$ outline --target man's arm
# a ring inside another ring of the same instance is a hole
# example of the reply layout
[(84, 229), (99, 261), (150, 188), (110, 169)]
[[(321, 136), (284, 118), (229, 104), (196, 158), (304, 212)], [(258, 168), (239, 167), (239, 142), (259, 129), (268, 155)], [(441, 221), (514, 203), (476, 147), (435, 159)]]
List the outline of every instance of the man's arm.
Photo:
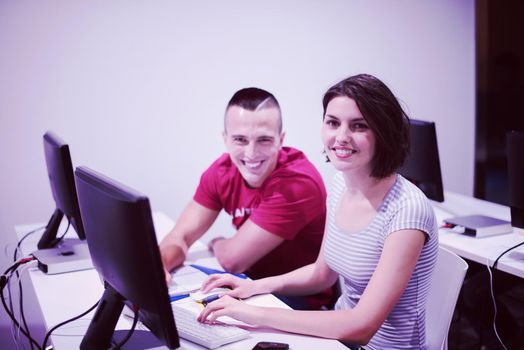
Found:
[(215, 256), (223, 268), (231, 272), (236, 273), (243, 272), (253, 265), (257, 261), (275, 248), (283, 242), (283, 238), (265, 230), (248, 219), (231, 238), (224, 239), (215, 241), (212, 247)]
[(163, 264), (165, 269), (169, 271), (176, 267), (181, 265), (185, 260), (188, 248), (206, 232), (217, 218), (219, 212), (205, 207), (192, 200), (186, 207), (180, 216), (171, 232), (163, 239), (159, 245)]

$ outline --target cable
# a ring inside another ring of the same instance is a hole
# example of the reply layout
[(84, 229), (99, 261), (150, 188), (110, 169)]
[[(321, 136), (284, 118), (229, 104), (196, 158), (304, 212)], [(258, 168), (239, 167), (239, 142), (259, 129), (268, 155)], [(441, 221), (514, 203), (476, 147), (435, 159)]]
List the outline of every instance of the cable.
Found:
[[(493, 268), (496, 268), (498, 262), (501, 257), (510, 251), (524, 244), (524, 242), (522, 242), (518, 244), (507, 249), (498, 256), (495, 260), (493, 264)], [(489, 267), (489, 263), (488, 261), (488, 265)]]
[[(11, 335), (14, 343), (15, 344), (17, 349), (18, 349), (20, 341), (20, 329), (16, 327), (14, 323), (11, 323), (10, 326)], [(11, 273), (8, 278), (8, 282), (6, 287), (7, 289), (7, 293), (9, 302), (9, 306), (11, 314), (15, 315), (14, 310), (13, 301), (12, 303), (13, 296), (11, 290), (11, 278), (13, 274)]]
[[(19, 307), (20, 317), (23, 323), (25, 329), (27, 333), (31, 336), (30, 330), (25, 317), (23, 301), (23, 290), (21, 276), (26, 270), (32, 266), (33, 265), (29, 264), (24, 266), (22, 271), (16, 271), (16, 276), (18, 280), (19, 292)], [(31, 349), (34, 350), (34, 347), (32, 343), (30, 343)]]
[[(11, 328), (13, 339), (17, 347), (20, 340), (20, 331), (30, 340), (35, 340), (30, 334), (27, 326), (22, 330), (20, 323), (16, 321), (16, 317), (14, 315), (13, 296), (11, 290), (11, 278), (15, 275), (19, 277), (18, 271), (14, 270), (21, 265), (34, 260), (35, 259), (29, 258), (25, 258), (15, 264), (5, 271), (7, 272), (11, 271), (10, 275), (7, 277), (7, 286), (9, 297), (9, 309), (5, 304), (5, 300), (2, 300), (7, 313), (11, 318), (13, 322)], [(30, 342), (31, 348), (34, 349), (32, 344), (34, 343)], [(4, 299), (3, 290), (2, 291), (2, 299)], [(24, 268), (31, 267), (29, 265)], [(19, 312), (23, 312), (20, 309)]]
[(134, 314), (133, 323), (131, 327), (131, 328), (123, 339), (112, 347), (111, 350), (121, 349), (121, 348), (131, 337), (136, 327), (138, 320), (139, 308), (135, 306), (133, 306)]
[[(494, 294), (493, 281), (493, 277), (491, 269), (489, 265), (489, 257), (487, 260), (486, 266), (488, 270), (490, 278), (490, 291), (494, 309), (493, 324), (493, 329), (497, 338), (499, 342), (505, 350), (508, 350), (498, 333), (496, 325), (497, 308), (496, 301)], [(501, 255), (502, 256), (505, 252)]]
[[(9, 310), (12, 315), (15, 315), (13, 301), (13, 296), (11, 290), (11, 279), (14, 273), (10, 273), (8, 277), (7, 285), (6, 285), (9, 303), (8, 302), (9, 308)], [(19, 338), (18, 340), (17, 334), (19, 334), (19, 328), (17, 333), (17, 328), (14, 323), (11, 323), (11, 332), (13, 339), (13, 340), (18, 347)]]
[(448, 223), (444, 223), (438, 228), (441, 229), (452, 229), (457, 225), (449, 223)]
[(13, 261), (16, 261), (18, 252), (23, 241), (32, 234), (40, 230), (45, 228), (45, 226), (41, 226), (41, 227), (35, 229), (25, 234), (18, 242), (16, 247), (14, 251)]
[[(29, 258), (24, 258), (16, 262), (11, 266), (5, 270), (4, 274), (0, 277), (0, 297), (4, 308), (14, 324), (30, 342), (30, 343), (35, 345), (38, 349), (42, 350), (40, 346), (34, 339), (31, 335), (26, 332), (26, 330), (21, 327), (19, 323), (15, 318), (13, 313), (6, 303), (4, 294), (4, 290), (5, 286), (9, 284), (10, 279), (18, 267), (23, 264), (24, 264), (36, 259), (33, 257), (27, 257)], [(11, 303), (11, 297), (10, 300)]]
[[(20, 289), (21, 278), (17, 270), (16, 275), (14, 272), (10, 274), (9, 279), (7, 286), (9, 301), (9, 305), (11, 313), (15, 316), (15, 311), (13, 303), (15, 296), (12, 292), (12, 278), (17, 276)], [(11, 332), (13, 340), (18, 350), (18, 344), (21, 340), (21, 334), (20, 327), (16, 327), (12, 322), (11, 327)], [(16, 316), (18, 320), (23, 319), (24, 321), (24, 328), (28, 334), (32, 337), (29, 331), (27, 324), (23, 315), (23, 305), (18, 304), (20, 305), (18, 311), (18, 315)], [(34, 265), (28, 264), (22, 267), (23, 270), (19, 272), (21, 274)], [(35, 350), (34, 349), (33, 345), (34, 344), (30, 343), (31, 349)], [(18, 300), (22, 302), (22, 299)]]
[(490, 290), (493, 306), (494, 308), (493, 327), (495, 334), (498, 340), (504, 349), (507, 350), (507, 348), (500, 337), (497, 330), (496, 324), (497, 308), (493, 285), (493, 277), (492, 272), (490, 268), (496, 269), (498, 262), (505, 254), (518, 247), (524, 245), (524, 241), (520, 243), (515, 245), (507, 249), (500, 254), (495, 260), (491, 268), (490, 267), (489, 259), (487, 259), (486, 266), (488, 270), (490, 278)]
[[(16, 275), (18, 279), (19, 291), (19, 303), (20, 317), (23, 323), (26, 332), (31, 338), (30, 330), (25, 317), (23, 305), (23, 289), (21, 281), (17, 270)], [(13, 261), (17, 261), (17, 256), (23, 241), (32, 234), (46, 227), (42, 226), (35, 229), (25, 234), (18, 242), (15, 248), (13, 255)], [(34, 350), (33, 343), (30, 342), (31, 349)], [(10, 299), (10, 306), (12, 307), (11, 297)]]
[(69, 218), (70, 217), (67, 217), (68, 223), (67, 227), (66, 227), (65, 231), (61, 236), (56, 239), (56, 244), (57, 244), (63, 240), (69, 229), (71, 224), (71, 222)]
[(66, 324), (74, 321), (86, 315), (97, 307), (100, 301), (99, 299), (94, 305), (80, 315), (76, 316), (58, 324), (51, 328), (46, 334), (43, 342), (41, 348), (39, 345), (39, 348), (45, 350), (49, 338), (54, 330)]

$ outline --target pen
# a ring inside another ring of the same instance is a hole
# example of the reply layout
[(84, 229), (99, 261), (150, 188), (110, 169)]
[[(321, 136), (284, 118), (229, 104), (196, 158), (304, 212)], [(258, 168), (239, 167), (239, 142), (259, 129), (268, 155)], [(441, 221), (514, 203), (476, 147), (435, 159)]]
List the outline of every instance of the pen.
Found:
[(170, 302), (172, 302), (186, 298), (190, 296), (189, 294), (183, 294), (179, 295), (176, 295), (170, 296)]
[(208, 296), (202, 299), (200, 302), (204, 307), (208, 304), (220, 298), (220, 295), (218, 294), (214, 294), (209, 296)]
[(215, 269), (195, 264), (190, 264), (190, 266), (194, 268), (203, 272), (208, 275), (217, 273), (222, 274), (228, 273), (241, 278), (245, 279), (248, 277), (244, 274), (240, 273), (231, 273), (220, 270)]

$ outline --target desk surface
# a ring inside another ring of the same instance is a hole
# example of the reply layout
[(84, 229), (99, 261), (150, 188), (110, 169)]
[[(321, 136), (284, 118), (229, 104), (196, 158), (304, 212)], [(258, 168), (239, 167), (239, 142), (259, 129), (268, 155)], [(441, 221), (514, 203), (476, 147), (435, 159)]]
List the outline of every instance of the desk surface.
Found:
[[(440, 245), (447, 248), (462, 257), (484, 265), (488, 263), (492, 265), (499, 255), (507, 249), (524, 241), (524, 230), (518, 228), (514, 228), (512, 233), (504, 234), (481, 238), (475, 238), (460, 233), (456, 233), (448, 229), (439, 229), (439, 236)], [(445, 201), (442, 203), (433, 202), (434, 207), (437, 220), (441, 223), (443, 219), (456, 216), (479, 214), (490, 216), (505, 220), (510, 221), (510, 211), (509, 207), (463, 195), (451, 192), (445, 192)], [(497, 269), (501, 270), (519, 277), (524, 278), (524, 246), (521, 246), (503, 256), (497, 263)]]
[[(63, 321), (80, 314), (96, 303), (103, 294), (103, 286), (95, 269), (52, 275), (46, 275), (36, 267), (30, 267), (28, 275), (31, 283), (35, 291), (41, 311), (41, 317), (47, 330)], [(270, 329), (256, 329), (250, 331), (251, 335), (248, 339), (227, 345), (220, 348), (226, 350), (240, 350), (251, 349), (258, 341), (271, 341), (288, 343), (292, 349), (319, 349), (323, 348), (336, 349), (347, 349), (342, 344), (335, 340), (292, 334)], [(93, 312), (84, 317), (57, 329), (51, 338), (55, 349), (77, 349), (90, 322)], [(209, 265), (216, 260), (209, 257), (206, 246), (196, 244), (189, 250), (188, 261)], [(173, 222), (170, 218), (160, 213), (155, 213), (153, 216), (155, 227), (159, 240), (172, 228)], [(253, 298), (253, 303), (259, 305), (288, 308), (285, 304), (272, 295), (264, 295)], [(34, 251), (40, 235), (34, 235), (22, 243), (22, 253), (26, 255)], [(15, 227), (17, 237), (21, 238), (25, 233), (42, 225), (21, 225)], [(180, 338), (181, 349), (204, 349), (203, 347)], [(122, 316), (117, 325), (116, 329), (129, 329), (132, 323)]]

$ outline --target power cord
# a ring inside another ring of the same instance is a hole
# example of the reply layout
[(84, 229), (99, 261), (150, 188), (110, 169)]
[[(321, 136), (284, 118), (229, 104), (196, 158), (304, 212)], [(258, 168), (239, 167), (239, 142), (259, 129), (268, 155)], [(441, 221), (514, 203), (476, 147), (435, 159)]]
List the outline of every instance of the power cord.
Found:
[(56, 239), (56, 244), (57, 244), (63, 240), (69, 229), (70, 228), (71, 222), (69, 218), (70, 217), (67, 217), (68, 223), (66, 228), (63, 234), (57, 238)]
[[(518, 244), (511, 247), (507, 249), (498, 256), (494, 262), (492, 267), (495, 268), (496, 268), (497, 264), (501, 257), (505, 255), (507, 253), (514, 249), (518, 248), (518, 247), (523, 245), (524, 243), (524, 242), (522, 242)], [(488, 265), (489, 267), (489, 262)]]
[(134, 314), (133, 323), (131, 327), (131, 328), (124, 338), (118, 343), (113, 346), (110, 350), (114, 350), (121, 349), (121, 348), (131, 337), (135, 329), (138, 322), (139, 309), (137, 306), (133, 306)]
[(494, 291), (492, 269), (496, 269), (499, 260), (506, 254), (512, 250), (524, 244), (524, 242), (515, 245), (507, 249), (498, 256), (495, 260), (492, 266), (490, 266), (489, 258), (487, 259), (486, 266), (488, 270), (490, 279), (490, 293), (492, 300), (494, 310), (493, 323), (493, 329), (498, 340), (502, 347), (507, 350), (506, 346), (499, 335), (496, 324), (497, 310), (497, 304)]
[[(16, 273), (11, 274), (7, 288), (9, 299), (9, 304), (11, 312), (18, 320), (23, 322), (23, 325), (26, 332), (31, 336), (30, 330), (28, 325), (25, 319), (22, 292), (22, 282), (21, 277), (27, 269), (34, 268), (36, 261), (31, 262), (19, 267)], [(14, 299), (15, 301), (15, 294), (12, 293), (12, 286), (15, 284), (12, 278), (16, 278), (18, 280), (19, 294), (19, 302), (18, 315), (15, 315), (15, 310), (13, 304)], [(17, 345), (21, 340), (21, 334), (20, 328), (16, 328), (13, 323), (11, 326), (13, 340)], [(32, 350), (34, 350), (34, 347), (32, 343), (28, 343), (30, 344)]]
[[(32, 350), (34, 350), (35, 345), (40, 350), (40, 346), (30, 334), (30, 330), (25, 317), (23, 302), (23, 289), (22, 284), (18, 270), (18, 267), (36, 259), (33, 257), (23, 258), (16, 262), (22, 242), (32, 234), (46, 227), (45, 226), (41, 226), (27, 233), (18, 241), (13, 253), (13, 265), (8, 268), (0, 278), (0, 296), (2, 300), (3, 307), (5, 308), (6, 312), (13, 322), (14, 328), (23, 334), (29, 341)], [(10, 281), (13, 275), (16, 275), (18, 280), (19, 292), (19, 308), (20, 316), (23, 326), (17, 320), (14, 314), (13, 298), (11, 294)], [(4, 289), (7, 285), (8, 289), (9, 295), (9, 307), (7, 304), (4, 294)], [(58, 238), (57, 242), (63, 239), (70, 226), (70, 222), (68, 218), (68, 224), (64, 233)], [(12, 334), (16, 339), (15, 333)]]
[(47, 345), (47, 343), (53, 331), (62, 326), (66, 324), (74, 321), (86, 315), (97, 307), (100, 301), (99, 299), (94, 305), (87, 310), (81, 314), (67, 320), (56, 325), (49, 330), (46, 334), (43, 342), (41, 348), (39, 345), (39, 348), (45, 350)]
[(23, 241), (31, 235), (40, 230), (45, 229), (46, 226), (42, 226), (40, 227), (35, 229), (25, 234), (18, 242), (16, 247), (14, 251), (13, 261), (14, 263), (17, 259), (18, 252)]
[[(16, 277), (18, 278), (19, 294), (19, 304), (20, 318), (23, 324), (23, 328), (29, 337), (32, 338), (30, 333), (30, 329), (27, 323), (24, 311), (23, 300), (23, 290), (22, 283), (17, 270), (16, 272)], [(27, 233), (19, 240), (13, 254), (13, 261), (16, 261), (22, 242), (32, 234), (46, 227), (47, 226), (42, 226)], [(68, 217), (68, 224), (64, 232), (61, 236), (56, 239), (56, 243), (60, 242), (64, 237), (67, 233), (70, 227), (71, 223)], [(11, 313), (14, 317), (14, 310), (12, 302), (12, 298), (10, 296), (9, 303)], [(31, 349), (34, 350), (34, 346), (33, 342), (30, 342)], [(16, 323), (19, 330), (21, 329), (20, 323)]]
[[(32, 347), (34, 344), (38, 349), (42, 349), (32, 336), (24, 329), (16, 319), (12, 311), (8, 306), (5, 299), (4, 292), (5, 287), (9, 284), (11, 278), (19, 266), (30, 262), (36, 259), (33, 257), (27, 257), (20, 260), (16, 262), (11, 266), (4, 271), (3, 275), (0, 276), (0, 297), (4, 308), (14, 324), (30, 342)], [(11, 304), (11, 297), (10, 302)]]
[[(31, 336), (29, 327), (26, 320), (24, 311), (23, 302), (23, 289), (21, 280), (19, 276), (19, 272), (16, 270), (16, 277), (18, 278), (19, 294), (19, 303), (20, 317), (22, 321), (25, 330), (29, 336)], [(13, 262), (16, 262), (18, 253), (20, 250), (21, 245), (25, 239), (29, 237), (32, 234), (36, 232), (45, 228), (45, 225), (35, 229), (27, 233), (18, 241), (13, 254)], [(10, 304), (12, 313), (14, 314), (12, 306), (11, 297), (10, 298)], [(31, 350), (35, 350), (34, 349), (33, 343), (30, 342)]]
[(508, 350), (498, 333), (497, 327), (496, 325), (497, 309), (497, 305), (494, 293), (493, 282), (493, 277), (492, 273), (491, 268), (489, 265), (489, 258), (487, 259), (487, 263), (486, 265), (489, 273), (490, 281), (490, 292), (492, 300), (494, 310), (493, 323), (493, 329), (498, 340), (502, 347), (506, 350)]

